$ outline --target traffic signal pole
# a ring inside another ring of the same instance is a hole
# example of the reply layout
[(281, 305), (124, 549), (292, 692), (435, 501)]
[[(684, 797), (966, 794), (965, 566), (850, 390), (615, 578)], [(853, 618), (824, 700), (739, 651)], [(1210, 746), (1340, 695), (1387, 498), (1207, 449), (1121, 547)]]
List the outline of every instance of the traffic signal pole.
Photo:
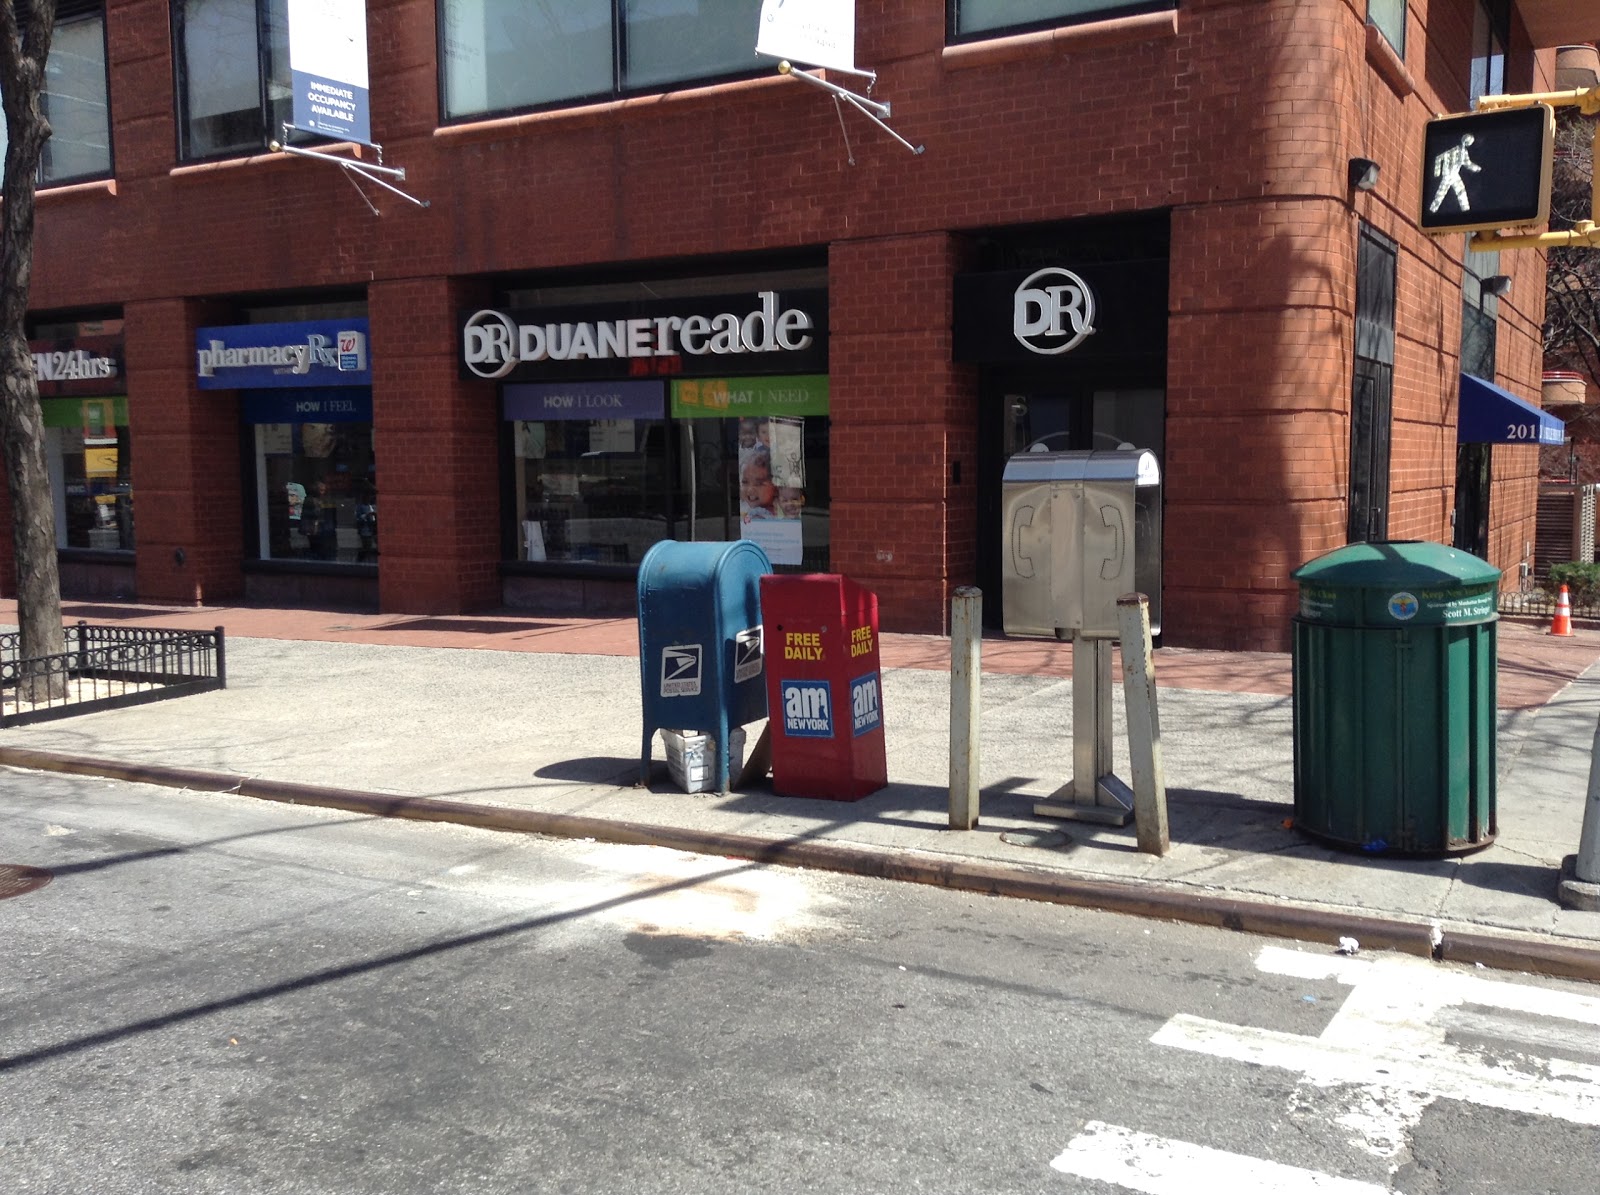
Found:
[[(1472, 237), (1471, 248), (1478, 250), (1567, 247), (1583, 247), (1600, 248), (1600, 169), (1592, 169), (1591, 219), (1577, 222), (1572, 230), (1531, 234), (1501, 235), (1497, 233), (1479, 232)], [(1481, 97), (1476, 104), (1479, 111), (1490, 111), (1527, 107), (1542, 103), (1554, 107), (1577, 107), (1584, 116), (1600, 116), (1600, 86), (1590, 89), (1577, 89), (1561, 92), (1487, 96)], [(1596, 121), (1593, 137), (1593, 162), (1600, 165), (1600, 121)]]

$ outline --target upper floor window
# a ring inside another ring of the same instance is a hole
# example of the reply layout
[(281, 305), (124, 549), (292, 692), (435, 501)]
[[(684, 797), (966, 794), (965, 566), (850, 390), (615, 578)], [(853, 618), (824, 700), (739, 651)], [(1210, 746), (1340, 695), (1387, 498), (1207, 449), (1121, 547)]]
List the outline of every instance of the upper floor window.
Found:
[(1469, 100), (1475, 106), (1478, 99), (1485, 95), (1503, 94), (1505, 90), (1505, 67), (1510, 21), (1510, 0), (1477, 0), (1474, 11), (1474, 19)]
[(1175, 1), (1127, 0), (949, 0), (949, 27), (952, 40), (968, 39), (1000, 32), (1017, 32), (1103, 17), (1169, 10), (1177, 6)]
[(179, 94), (179, 157), (185, 161), (262, 150), (270, 140), (281, 139), (283, 123), (292, 117), (292, 98), (288, 59), (287, 0), (174, 0), (173, 19)]
[(447, 120), (611, 97), (687, 82), (750, 74), (770, 67), (774, 60), (754, 53), (761, 0), (563, 0), (558, 4), (531, 4), (524, 0), (441, 0), (440, 45), (442, 108)]
[(1368, 22), (1382, 34), (1397, 55), (1403, 58), (1405, 47), (1406, 0), (1368, 0)]
[[(42, 148), (37, 184), (41, 187), (109, 175), (112, 169), (107, 83), (103, 0), (59, 0), (41, 98), (41, 109), (53, 132)], [(0, 153), (5, 149), (6, 132), (0, 121)]]

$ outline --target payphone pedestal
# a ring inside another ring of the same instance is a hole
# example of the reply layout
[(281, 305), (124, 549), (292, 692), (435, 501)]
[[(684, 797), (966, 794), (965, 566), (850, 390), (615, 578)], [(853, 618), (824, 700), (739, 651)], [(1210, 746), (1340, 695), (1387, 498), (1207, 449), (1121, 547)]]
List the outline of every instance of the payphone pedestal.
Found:
[(1126, 826), (1133, 817), (1133, 792), (1113, 771), (1111, 641), (1074, 635), (1072, 642), (1073, 740), (1073, 779), (1032, 808), (1037, 816), (1086, 821), (1119, 827)]

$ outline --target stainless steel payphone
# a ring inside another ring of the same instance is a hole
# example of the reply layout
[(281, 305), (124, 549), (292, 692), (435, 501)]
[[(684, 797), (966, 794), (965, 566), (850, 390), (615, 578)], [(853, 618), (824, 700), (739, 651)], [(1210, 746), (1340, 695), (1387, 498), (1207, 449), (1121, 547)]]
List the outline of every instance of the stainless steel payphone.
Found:
[(1117, 598), (1138, 591), (1149, 597), (1152, 631), (1159, 631), (1161, 582), (1160, 469), (1153, 452), (1120, 448), (1112, 451), (1023, 452), (1009, 458), (1003, 476), (1002, 612), (1004, 630), (1010, 635), (1073, 640), (1073, 781), (1035, 807), (1036, 814), (1126, 824), (1132, 815), (1132, 793), (1112, 772), (1111, 642), (1119, 636)]

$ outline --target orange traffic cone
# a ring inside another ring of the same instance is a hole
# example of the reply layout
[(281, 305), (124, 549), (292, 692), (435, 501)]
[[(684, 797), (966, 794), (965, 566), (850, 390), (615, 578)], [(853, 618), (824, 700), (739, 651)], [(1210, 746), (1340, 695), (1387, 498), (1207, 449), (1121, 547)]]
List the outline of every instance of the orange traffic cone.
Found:
[(1570, 601), (1567, 586), (1563, 584), (1560, 588), (1555, 612), (1549, 634), (1557, 636), (1570, 636), (1574, 634), (1571, 624), (1571, 612)]

